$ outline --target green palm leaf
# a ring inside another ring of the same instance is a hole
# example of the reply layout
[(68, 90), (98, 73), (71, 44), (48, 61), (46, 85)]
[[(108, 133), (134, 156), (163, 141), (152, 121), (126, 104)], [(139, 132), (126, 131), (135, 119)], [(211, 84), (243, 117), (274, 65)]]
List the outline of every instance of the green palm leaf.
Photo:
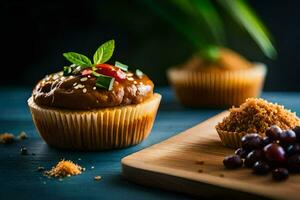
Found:
[(271, 38), (266, 28), (256, 15), (252, 9), (248, 6), (244, 0), (218, 0), (219, 4), (222, 5), (225, 10), (248, 32), (258, 45), (266, 56), (270, 58), (275, 58), (277, 53), (272, 43), (270, 38)]

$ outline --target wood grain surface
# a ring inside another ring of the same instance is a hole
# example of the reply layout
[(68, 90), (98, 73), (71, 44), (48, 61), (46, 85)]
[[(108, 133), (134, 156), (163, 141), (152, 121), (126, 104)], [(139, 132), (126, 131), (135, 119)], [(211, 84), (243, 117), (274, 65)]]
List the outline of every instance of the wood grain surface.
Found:
[(234, 150), (222, 146), (220, 140), (214, 127), (228, 112), (223, 112), (208, 120), (169, 139), (128, 156), (122, 159), (122, 171), (124, 176), (128, 179), (141, 184), (194, 195), (215, 198), (220, 198), (224, 197), (231, 198), (251, 198), (256, 197), (272, 199), (299, 199), (300, 191), (300, 175), (291, 175), (287, 181), (283, 182), (276, 182), (272, 180), (271, 175), (263, 176), (254, 175), (250, 169), (245, 169), (231, 170), (225, 169), (222, 163), (225, 155), (233, 154)]

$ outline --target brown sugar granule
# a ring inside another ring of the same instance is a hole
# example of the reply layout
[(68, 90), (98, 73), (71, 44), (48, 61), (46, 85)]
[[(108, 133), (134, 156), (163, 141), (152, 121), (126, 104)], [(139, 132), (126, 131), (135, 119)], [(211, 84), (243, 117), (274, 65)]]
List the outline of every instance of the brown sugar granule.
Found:
[(23, 140), (23, 139), (27, 139), (28, 137), (26, 133), (26, 132), (23, 131), (19, 133), (21, 134), (18, 135), (18, 139)]
[(9, 144), (14, 142), (14, 135), (10, 133), (2, 133), (4, 134), (0, 134), (0, 143), (5, 144)]
[(102, 179), (102, 177), (100, 176), (96, 176), (95, 175), (94, 180), (98, 181)]
[(237, 108), (234, 107), (230, 109), (230, 114), (226, 117), (216, 127), (217, 131), (218, 130), (233, 132), (258, 133), (263, 135), (268, 127), (275, 125), (279, 126), (281, 129), (285, 130), (293, 128), (297, 125), (300, 125), (300, 121), (296, 114), (286, 109), (282, 106), (277, 104), (274, 104), (262, 99), (252, 98), (248, 98), (246, 102), (241, 105)]
[(82, 167), (76, 164), (69, 160), (61, 160), (59, 163), (50, 170), (45, 172), (46, 175), (52, 177), (57, 177), (59, 178), (67, 176), (72, 176), (76, 175), (81, 174), (82, 170)]

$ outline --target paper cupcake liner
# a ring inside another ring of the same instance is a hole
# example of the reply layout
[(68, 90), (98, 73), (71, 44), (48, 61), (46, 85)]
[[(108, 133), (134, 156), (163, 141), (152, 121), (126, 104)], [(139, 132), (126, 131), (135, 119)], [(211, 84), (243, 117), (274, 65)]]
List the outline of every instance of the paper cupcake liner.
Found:
[(248, 133), (242, 132), (230, 132), (221, 130), (218, 128), (216, 128), (217, 131), (223, 145), (228, 147), (235, 148), (235, 149), (241, 147), (241, 138)]
[(199, 107), (199, 106), (226, 107), (234, 105), (238, 106), (250, 97), (256, 97), (260, 95), (266, 73), (266, 67), (262, 64), (257, 64), (253, 67), (248, 69), (220, 71), (207, 70), (205, 71), (198, 71), (181, 68), (171, 68), (167, 73), (170, 82), (175, 91), (178, 98), (183, 105)]
[(42, 107), (35, 104), (32, 97), (27, 101), (30, 108), (35, 125), (41, 137), (51, 146), (64, 149), (85, 150), (99, 150), (121, 148), (137, 144), (146, 138), (149, 134), (152, 128), (154, 122), (161, 98), (160, 94), (154, 94), (152, 98), (139, 104), (102, 109), (97, 109), (89, 111), (75, 111)]

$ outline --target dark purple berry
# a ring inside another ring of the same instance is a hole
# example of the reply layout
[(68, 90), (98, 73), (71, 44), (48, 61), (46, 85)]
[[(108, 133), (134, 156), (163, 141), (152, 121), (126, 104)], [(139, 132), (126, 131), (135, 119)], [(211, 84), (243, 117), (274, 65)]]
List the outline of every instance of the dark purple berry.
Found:
[(296, 134), (297, 141), (300, 142), (300, 126), (296, 126), (293, 130)]
[(300, 154), (295, 154), (288, 158), (288, 167), (290, 171), (296, 173), (300, 172)]
[(292, 144), (286, 147), (286, 152), (287, 156), (289, 156), (293, 155), (297, 153), (300, 153), (300, 145), (297, 143), (293, 144)]
[(240, 156), (238, 155), (231, 155), (226, 157), (225, 157), (223, 161), (224, 166), (229, 169), (235, 169), (241, 167), (243, 164), (243, 162)]
[(242, 148), (238, 148), (235, 152), (235, 154), (240, 156), (241, 158), (245, 158), (249, 152), (245, 150)]
[(275, 143), (273, 143), (264, 147), (264, 149), (265, 157), (266, 157), (268, 161), (279, 163), (282, 163), (286, 161), (285, 154), (285, 152), (283, 148), (279, 145)]
[(255, 162), (260, 161), (264, 159), (264, 153), (263, 151), (259, 149), (254, 149), (256, 150), (251, 151), (247, 156), (245, 159), (244, 164), (247, 167), (252, 168)]
[(269, 137), (273, 140), (278, 140), (280, 139), (280, 135), (282, 131), (281, 128), (276, 125), (274, 125), (270, 127), (266, 130), (266, 133), (265, 133), (267, 137)]
[(242, 137), (241, 141), (241, 145), (243, 149), (248, 150), (252, 150), (256, 149), (261, 148), (263, 139), (262, 138), (259, 134), (253, 133), (252, 134), (248, 134)]
[(263, 147), (273, 142), (273, 140), (269, 137), (264, 137), (262, 143), (262, 147)]
[(278, 168), (272, 171), (272, 175), (273, 179), (279, 181), (286, 180), (288, 178), (289, 174), (288, 170), (284, 168)]
[(254, 163), (253, 168), (255, 174), (263, 175), (268, 173), (270, 171), (270, 167), (267, 162), (263, 161), (258, 161)]
[(285, 130), (287, 131), (283, 131), (280, 135), (280, 142), (284, 144), (288, 144), (292, 143), (296, 141), (296, 133), (292, 130)]

